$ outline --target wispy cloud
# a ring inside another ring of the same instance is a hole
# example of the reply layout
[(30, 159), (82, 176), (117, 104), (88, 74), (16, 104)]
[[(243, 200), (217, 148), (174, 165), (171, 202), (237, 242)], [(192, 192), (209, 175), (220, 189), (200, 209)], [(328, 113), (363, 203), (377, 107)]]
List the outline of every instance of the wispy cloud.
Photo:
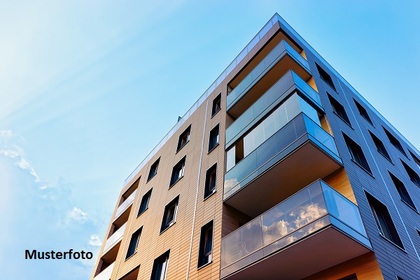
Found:
[(80, 223), (84, 223), (87, 219), (88, 217), (87, 213), (83, 212), (80, 208), (74, 207), (72, 210), (67, 213), (67, 219), (70, 221), (75, 221)]
[(99, 247), (103, 244), (102, 243), (98, 235), (92, 235), (90, 236), (89, 245), (90, 245), (94, 247)]

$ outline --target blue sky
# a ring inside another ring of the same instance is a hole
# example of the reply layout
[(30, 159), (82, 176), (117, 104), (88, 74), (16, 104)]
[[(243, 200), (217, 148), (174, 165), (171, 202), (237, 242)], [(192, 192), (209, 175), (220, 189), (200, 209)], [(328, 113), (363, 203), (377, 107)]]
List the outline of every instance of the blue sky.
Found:
[(420, 148), (420, 136), (417, 110), (420, 99), (417, 83), (420, 72), (420, 22), (418, 1), (222, 1), (120, 1), (8, 1), (0, 0), (0, 188), (0, 212), (5, 232), (0, 241), (0, 269), (4, 279), (73, 279), (87, 279), (91, 273), (94, 261), (24, 261), (24, 249), (53, 250), (83, 250), (97, 253), (124, 180), (175, 123), (178, 116), (183, 115), (276, 11), (299, 33), (415, 146)]

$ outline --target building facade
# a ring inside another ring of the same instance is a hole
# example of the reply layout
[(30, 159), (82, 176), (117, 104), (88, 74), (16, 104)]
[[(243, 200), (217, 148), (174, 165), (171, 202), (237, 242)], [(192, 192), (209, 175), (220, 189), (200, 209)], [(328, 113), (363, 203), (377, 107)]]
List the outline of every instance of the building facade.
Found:
[(97, 280), (120, 279), (338, 279), (420, 279), (420, 222), (418, 210), (420, 206), (420, 153), (276, 13), (235, 59), (126, 180), (115, 209), (91, 279)]

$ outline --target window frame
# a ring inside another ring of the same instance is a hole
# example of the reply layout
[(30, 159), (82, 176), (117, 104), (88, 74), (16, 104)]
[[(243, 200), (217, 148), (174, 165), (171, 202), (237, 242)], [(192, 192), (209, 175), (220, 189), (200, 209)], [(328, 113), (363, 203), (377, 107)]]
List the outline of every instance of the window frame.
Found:
[(315, 62), (316, 67), (319, 74), (319, 77), (330, 87), (336, 92), (337, 91), (331, 76), (326, 70)]
[(178, 139), (177, 149), (176, 152), (178, 152), (185, 146), (187, 145), (190, 140), (191, 136), (191, 125), (189, 125), (180, 135)]
[[(170, 188), (173, 186), (184, 177), (186, 161), (186, 156), (184, 156), (173, 168), (171, 175), (171, 177), (169, 187)], [(177, 176), (174, 175), (178, 174), (177, 175)]]
[(213, 222), (212, 220), (205, 225), (201, 228), (200, 239), (199, 250), (198, 259), (198, 263), (197, 265), (198, 269), (211, 263), (212, 263), (213, 257), (213, 250), (214, 236), (213, 229), (214, 231)]
[(131, 236), (130, 242), (128, 247), (125, 259), (127, 260), (135, 254), (137, 253), (137, 251), (141, 235), (143, 227), (141, 227), (135, 231)]
[(343, 105), (340, 103), (328, 93), (327, 94), (328, 98), (333, 109), (333, 112), (343, 121), (348, 125), (351, 127), (352, 127), (351, 123), (349, 119), (345, 109)]
[(392, 160), (385, 146), (381, 140), (374, 134), (369, 130), (368, 130), (371, 137), (378, 152), (380, 154), (384, 157), (389, 161), (392, 163)]
[(148, 182), (157, 175), (158, 170), (160, 161), (160, 156), (151, 166), (149, 172), (147, 182)]
[(364, 170), (371, 175), (373, 175), (370, 167), (366, 157), (360, 145), (357, 144), (357, 143), (344, 133), (342, 133), (347, 147), (353, 162), (354, 162)]
[[(206, 176), (204, 192), (204, 199), (208, 198), (216, 192), (217, 174), (217, 163), (214, 164), (214, 165), (209, 168), (206, 172)], [(213, 179), (211, 178), (214, 177)]]
[(221, 93), (218, 94), (220, 95), (218, 95), (213, 99), (212, 108), (212, 112), (211, 117), (214, 117), (221, 109)]
[(417, 209), (414, 203), (409, 194), (407, 189), (402, 181), (393, 174), (392, 173), (388, 171), (391, 179), (396, 189), (399, 194), (401, 200), (415, 211), (417, 212)]
[(151, 189), (143, 195), (139, 208), (138, 214), (137, 217), (138, 217), (148, 209), (151, 197), (152, 191), (154, 189)]
[(209, 136), (209, 146), (208, 151), (209, 153), (215, 149), (220, 143), (220, 124), (218, 124), (210, 131)]
[(393, 146), (398, 150), (406, 157), (407, 157), (407, 155), (400, 141), (389, 131), (384, 127), (383, 128), (383, 129), (388, 138), (388, 139)]
[(360, 104), (357, 100), (353, 99), (360, 116), (373, 126), (373, 123), (366, 109), (363, 105)]
[(166, 279), (169, 262), (170, 250), (167, 251), (154, 260), (151, 276), (150, 280), (164, 280)]
[(420, 178), (419, 174), (415, 171), (407, 164), (402, 160), (400, 159), (401, 162), (406, 172), (410, 179), (416, 186), (420, 187)]
[(179, 196), (175, 198), (165, 206), (164, 213), (162, 219), (160, 233), (162, 233), (176, 223), (176, 219), (178, 211), (179, 203)]

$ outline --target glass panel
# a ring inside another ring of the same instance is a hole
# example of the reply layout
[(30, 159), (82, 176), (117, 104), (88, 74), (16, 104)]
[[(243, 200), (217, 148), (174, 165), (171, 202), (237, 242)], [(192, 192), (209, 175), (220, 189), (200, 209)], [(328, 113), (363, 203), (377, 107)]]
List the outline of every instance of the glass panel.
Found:
[(236, 147), (234, 146), (233, 146), (228, 150), (227, 151), (226, 156), (227, 154), (226, 165), (226, 171), (230, 170), (235, 164), (236, 151)]
[(312, 120), (317, 124), (320, 126), (321, 126), (319, 118), (318, 113), (315, 108), (314, 108), (310, 105), (304, 100), (300, 97), (298, 97), (301, 110), (303, 112)]
[(328, 149), (333, 153), (338, 156), (338, 153), (333, 137), (321, 127), (315, 123), (310, 119), (306, 116), (304, 118), (307, 130), (310, 135), (316, 139), (313, 140), (315, 140), (320, 144), (321, 144)]

